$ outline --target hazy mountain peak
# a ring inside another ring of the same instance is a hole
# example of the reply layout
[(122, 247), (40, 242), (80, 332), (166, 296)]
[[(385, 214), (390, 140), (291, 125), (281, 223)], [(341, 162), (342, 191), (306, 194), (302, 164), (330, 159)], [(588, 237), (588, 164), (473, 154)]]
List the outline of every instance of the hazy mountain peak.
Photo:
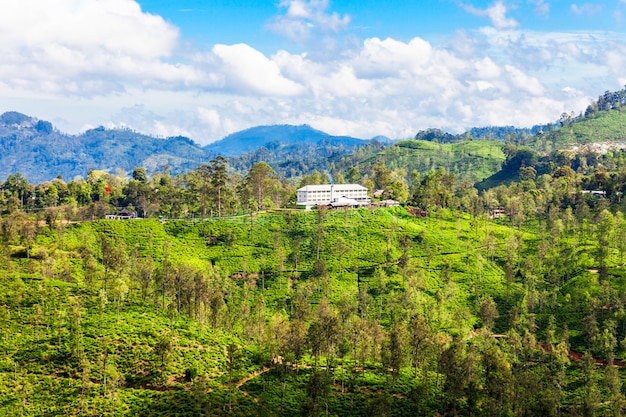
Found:
[(37, 121), (33, 118), (24, 114), (14, 111), (9, 111), (0, 115), (0, 124), (5, 126), (9, 126), (13, 125), (18, 126), (29, 125), (33, 125)]
[(334, 136), (314, 128), (307, 124), (300, 125), (269, 125), (253, 127), (242, 131), (231, 134), (221, 139), (206, 146), (205, 149), (212, 152), (226, 156), (231, 156), (253, 151), (261, 147), (277, 143), (284, 145), (292, 145), (305, 142), (309, 143), (318, 144), (324, 141), (337, 141), (349, 146), (365, 143), (363, 139), (344, 136)]

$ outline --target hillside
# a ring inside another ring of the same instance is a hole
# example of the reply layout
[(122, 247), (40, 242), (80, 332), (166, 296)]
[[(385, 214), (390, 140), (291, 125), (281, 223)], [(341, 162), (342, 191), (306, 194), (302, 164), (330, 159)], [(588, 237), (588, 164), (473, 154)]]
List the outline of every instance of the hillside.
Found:
[(343, 136), (333, 136), (315, 129), (308, 125), (293, 126), (289, 125), (276, 125), (272, 126), (258, 126), (229, 135), (204, 147), (208, 151), (228, 157), (252, 152), (262, 147), (272, 150), (283, 148), (286, 155), (300, 145), (306, 145), (310, 147), (329, 146), (341, 146), (345, 148), (352, 148), (363, 144), (364, 140)]
[(578, 115), (563, 113), (557, 123), (545, 125), (535, 136), (523, 141), (523, 143), (542, 153), (548, 153), (559, 150), (570, 150), (575, 153), (592, 151), (604, 154), (609, 149), (619, 147), (626, 141), (626, 97), (626, 89), (611, 92), (607, 91), (588, 106), (586, 110)]
[(529, 140), (527, 145), (544, 152), (567, 149), (578, 151), (602, 149), (602, 143), (611, 146), (626, 143), (626, 112), (614, 109), (594, 112), (589, 115), (572, 119), (567, 119), (559, 126), (551, 130), (545, 131)]
[(461, 134), (452, 134), (435, 128), (431, 128), (419, 131), (414, 138), (416, 140), (422, 140), (443, 143), (452, 143), (464, 141), (471, 139), (494, 140), (515, 142), (524, 141), (524, 139), (537, 133), (539, 126), (535, 126), (531, 129), (525, 128), (517, 128), (513, 126), (487, 126), (485, 127), (474, 127)]
[[(607, 231), (602, 224), (588, 225), (584, 236), (568, 226), (556, 233), (528, 222), (521, 230), (502, 223), (441, 210), (426, 218), (415, 218), (402, 208), (324, 213), (286, 211), (203, 222), (104, 221), (44, 227), (32, 242), (31, 257), (26, 257), (25, 240), (3, 235), (1, 265), (0, 411), (6, 415), (252, 415), (337, 415), (347, 416), (392, 415), (547, 415), (558, 407), (565, 416), (580, 410), (588, 389), (598, 390), (589, 404), (601, 411), (613, 410), (614, 391), (600, 389), (612, 372), (619, 377), (623, 368), (588, 366), (574, 355), (591, 345), (600, 365), (610, 349), (616, 350), (615, 364), (626, 355), (623, 347), (607, 348), (596, 335), (618, 331), (609, 322), (624, 323), (613, 303), (623, 294), (624, 276), (616, 240), (611, 240), (601, 261), (607, 268), (600, 277), (595, 271), (600, 254), (597, 237)], [(595, 325), (604, 332), (589, 333), (587, 325), (593, 312)], [(623, 217), (614, 228), (624, 229)], [(553, 234), (547, 247), (546, 233)]]
[(176, 172), (192, 169), (206, 159), (204, 151), (190, 140), (185, 138), (157, 139), (128, 130), (96, 128), (79, 135), (67, 135), (58, 131), (48, 122), (42, 121), (14, 112), (9, 112), (0, 116), (0, 179), (19, 172), (35, 183), (51, 180), (59, 175), (69, 179), (79, 176), (85, 177), (91, 169), (99, 169), (114, 173), (118, 168), (127, 173), (136, 167), (145, 167), (151, 171), (160, 170), (167, 164)]
[(403, 170), (408, 175), (414, 172), (424, 175), (433, 170), (441, 168), (454, 175), (461, 180), (475, 183), (499, 171), (506, 158), (502, 150), (503, 142), (491, 140), (469, 140), (452, 143), (442, 143), (419, 140), (408, 140), (395, 143), (369, 158), (358, 163), (358, 168), (366, 172), (371, 172), (373, 166), (380, 162), (384, 164), (390, 170)]
[(268, 163), (272, 166), (276, 173), (285, 178), (295, 178), (308, 175), (315, 171), (322, 172), (334, 171), (333, 166), (342, 158), (351, 156), (360, 149), (369, 148), (379, 151), (391, 142), (388, 138), (379, 137), (369, 140), (365, 140), (341, 136), (333, 136), (314, 129), (307, 125), (295, 126), (281, 125), (279, 126), (260, 126), (236, 133), (205, 147), (207, 151), (233, 156), (229, 157), (229, 164), (239, 172), (244, 172), (250, 169), (255, 163), (263, 161)]
[(203, 148), (186, 137), (174, 137), (163, 139), (146, 136), (130, 130), (95, 128), (78, 135), (69, 135), (59, 132), (49, 123), (15, 112), (7, 112), (0, 116), (0, 178), (5, 178), (10, 174), (20, 173), (33, 183), (48, 181), (60, 175), (69, 180), (77, 176), (86, 177), (91, 168), (114, 173), (118, 170), (128, 173), (138, 167), (145, 167), (151, 174), (168, 166), (173, 174), (190, 171), (218, 155), (228, 156), (232, 167), (242, 173), (248, 170), (255, 162), (264, 161), (274, 165), (277, 172), (290, 176), (306, 175), (315, 170), (327, 171), (329, 162), (371, 142), (354, 138), (332, 136), (305, 126), (263, 126), (236, 133)]

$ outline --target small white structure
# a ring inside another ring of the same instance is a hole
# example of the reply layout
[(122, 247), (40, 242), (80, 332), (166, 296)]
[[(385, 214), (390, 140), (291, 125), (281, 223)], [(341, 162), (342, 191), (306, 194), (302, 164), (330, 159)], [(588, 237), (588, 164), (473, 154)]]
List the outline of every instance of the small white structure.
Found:
[(380, 202), (381, 206), (386, 207), (395, 207), (400, 206), (400, 202), (395, 200), (389, 199), (385, 199), (387, 200), (383, 200)]
[(115, 214), (107, 214), (105, 215), (105, 219), (114, 220), (119, 220), (136, 219), (137, 217), (137, 213), (133, 211), (133, 212), (129, 211), (125, 208)]
[(358, 201), (354, 199), (350, 198), (342, 197), (338, 197), (340, 198), (336, 198), (331, 202), (328, 204), (333, 208), (358, 208), (360, 205)]
[(359, 206), (369, 205), (372, 199), (367, 195), (368, 189), (358, 184), (327, 184), (323, 185), (311, 185), (305, 186), (297, 190), (297, 205), (302, 206), (308, 210), (315, 206), (324, 205), (328, 205), (334, 202), (339, 202), (341, 198), (352, 200)]
[(584, 194), (591, 194), (591, 196), (598, 198), (605, 198), (607, 194), (606, 191), (598, 190), (582, 190), (581, 193)]

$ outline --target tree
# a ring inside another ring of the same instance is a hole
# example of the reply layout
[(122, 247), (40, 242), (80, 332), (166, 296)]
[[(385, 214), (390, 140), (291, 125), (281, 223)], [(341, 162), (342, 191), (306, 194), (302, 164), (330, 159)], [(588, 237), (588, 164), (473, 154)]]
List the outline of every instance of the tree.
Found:
[(227, 168), (226, 170), (227, 161), (224, 157), (220, 156), (215, 157), (217, 158), (211, 160), (209, 165), (210, 177), (210, 181), (213, 188), (217, 192), (216, 196), (218, 212), (218, 216), (221, 217), (222, 213), (222, 191), (225, 186), (228, 179)]
[(446, 208), (450, 206), (454, 192), (455, 178), (454, 174), (448, 173), (441, 168), (437, 170), (429, 172), (421, 182), (420, 186), (414, 188), (414, 192), (411, 198), (411, 202), (417, 206), (426, 209)]
[(351, 252), (351, 248), (350, 247), (341, 236), (338, 236), (334, 245), (335, 249), (335, 254), (337, 258), (338, 262), (339, 270), (339, 274), (342, 275), (344, 271), (344, 265), (343, 261), (345, 256)]
[(442, 374), (445, 378), (442, 392), (443, 396), (442, 406), (444, 410), (444, 415), (458, 415), (460, 410), (458, 408), (461, 403), (461, 399), (466, 395), (468, 382), (472, 379), (468, 373), (469, 369), (466, 365), (466, 357), (463, 346), (459, 340), (454, 340), (448, 348), (441, 353), (438, 364), (438, 372)]
[(337, 340), (337, 332), (339, 325), (339, 321), (336, 312), (330, 305), (327, 300), (323, 299), (318, 306), (316, 320), (311, 323), (308, 333), (308, 339), (311, 350), (314, 357), (316, 365), (320, 354), (325, 350), (326, 353), (327, 369), (329, 365), (331, 356)]
[(495, 302), (488, 294), (481, 300), (479, 313), (483, 328), (490, 332), (498, 315), (497, 307)]
[(284, 348), (292, 356), (297, 368), (299, 362), (303, 355), (306, 342), (306, 335), (307, 331), (305, 323), (299, 319), (294, 319), (289, 322), (289, 327), (287, 331), (287, 335)]
[(482, 362), (484, 373), (485, 409), (486, 415), (495, 416), (506, 416), (511, 415), (512, 411), (513, 381), (513, 376), (511, 370), (511, 366), (502, 353), (496, 346), (491, 346), (482, 354)]
[(211, 183), (210, 182), (210, 177), (211, 171), (209, 165), (205, 164), (199, 166), (191, 173), (186, 178), (186, 182), (193, 193), (198, 195), (200, 199), (200, 213), (202, 217), (206, 217), (207, 213), (207, 200), (209, 199)]
[(378, 302), (379, 321), (382, 317), (382, 313), (384, 309), (383, 299), (383, 295), (387, 292), (388, 276), (383, 268), (379, 266), (375, 269), (374, 273), (373, 280), (377, 288), (377, 292), (379, 303)]
[(29, 218), (25, 213), (21, 212), (16, 212), (11, 215), (11, 221), (17, 224), (17, 229), (19, 233), (20, 241), (25, 246), (27, 258), (30, 258), (30, 252), (31, 246), (36, 238), (38, 229), (37, 225), (36, 220)]
[(373, 168), (374, 172), (374, 182), (377, 189), (386, 189), (392, 182), (392, 171), (386, 167), (382, 161), (375, 164)]
[(129, 292), (130, 291), (129, 286), (128, 278), (118, 275), (113, 282), (112, 293), (114, 297), (114, 301), (116, 302), (116, 309), (117, 313), (116, 318), (117, 323), (119, 323), (119, 317), (121, 306)]
[(2, 189), (11, 196), (13, 197), (16, 204), (9, 208), (11, 212), (14, 209), (25, 207), (26, 199), (33, 187), (29, 184), (26, 178), (20, 173), (16, 173), (15, 175), (11, 174), (8, 176), (6, 181), (2, 185)]
[(160, 335), (153, 349), (155, 355), (159, 362), (160, 368), (164, 367), (168, 358), (171, 353), (173, 348), (171, 334), (165, 333)]
[(410, 320), (408, 327), (408, 343), (411, 350), (411, 354), (415, 375), (417, 377), (419, 368), (423, 365), (428, 350), (433, 343), (431, 330), (423, 316), (419, 314), (415, 314)]
[(124, 197), (118, 201), (126, 207), (136, 207), (139, 211), (139, 215), (142, 217), (150, 217), (151, 213), (156, 209), (157, 205), (151, 201), (154, 197), (154, 193), (150, 188), (150, 187), (142, 178), (141, 174), (135, 175), (133, 176), (141, 179), (139, 180), (133, 179), (126, 184), (122, 190)]
[(111, 272), (120, 275), (126, 266), (127, 257), (126, 248), (122, 241), (116, 241), (104, 235), (100, 235), (100, 243), (102, 258), (102, 263), (104, 267), (103, 288), (106, 296), (108, 286), (108, 282)]
[(315, 371), (312, 375), (307, 385), (307, 398), (305, 402), (302, 406), (301, 415), (309, 417), (316, 417), (322, 415), (323, 410), (325, 410), (328, 416), (328, 398), (330, 391), (330, 379), (328, 373), (319, 371)]
[(266, 162), (258, 162), (251, 167), (245, 180), (245, 184), (250, 191), (251, 196), (259, 209), (266, 207), (266, 197), (269, 190), (278, 184), (275, 171)]
[(402, 322), (397, 322), (392, 327), (387, 336), (387, 339), (385, 343), (385, 348), (383, 351), (383, 364), (391, 370), (393, 380), (395, 381), (399, 374), (401, 367), (404, 365), (406, 357), (406, 340), (407, 338), (406, 331)]
[(610, 401), (610, 410), (614, 416), (623, 416), (626, 405), (626, 400), (622, 391), (622, 381), (618, 372), (618, 368), (612, 364), (608, 364), (605, 369), (604, 375), (606, 387), (608, 388)]
[(519, 170), (519, 176), (520, 180), (525, 181), (534, 181), (537, 175), (537, 172), (535, 168), (531, 166), (521, 166)]
[(228, 403), (229, 411), (232, 412), (232, 394), (233, 390), (232, 381), (233, 374), (237, 367), (239, 363), (239, 359), (241, 355), (239, 347), (233, 343), (229, 343), (226, 350), (227, 354), (228, 373), (229, 397), (229, 401)]
[(582, 380), (584, 388), (584, 394), (577, 407), (579, 409), (579, 413), (584, 416), (594, 416), (597, 408), (600, 401), (599, 396), (599, 390), (595, 381), (593, 374), (596, 365), (592, 355), (590, 353), (586, 353), (581, 362)]
[(132, 175), (133, 180), (143, 184), (146, 184), (148, 180), (147, 170), (146, 169), (142, 167), (138, 167), (133, 170)]
[(359, 170), (355, 167), (354, 166), (349, 170), (347, 178), (349, 182), (354, 184), (358, 182), (358, 181), (361, 177)]

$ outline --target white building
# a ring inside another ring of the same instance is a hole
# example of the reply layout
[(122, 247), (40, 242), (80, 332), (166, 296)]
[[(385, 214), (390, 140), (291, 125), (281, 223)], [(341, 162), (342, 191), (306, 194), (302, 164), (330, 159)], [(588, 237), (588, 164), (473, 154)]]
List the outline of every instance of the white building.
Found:
[(319, 205), (327, 205), (342, 198), (356, 201), (357, 205), (369, 205), (372, 199), (368, 196), (366, 188), (358, 184), (327, 184), (325, 185), (311, 185), (305, 186), (297, 190), (297, 206), (304, 206), (307, 210)]

